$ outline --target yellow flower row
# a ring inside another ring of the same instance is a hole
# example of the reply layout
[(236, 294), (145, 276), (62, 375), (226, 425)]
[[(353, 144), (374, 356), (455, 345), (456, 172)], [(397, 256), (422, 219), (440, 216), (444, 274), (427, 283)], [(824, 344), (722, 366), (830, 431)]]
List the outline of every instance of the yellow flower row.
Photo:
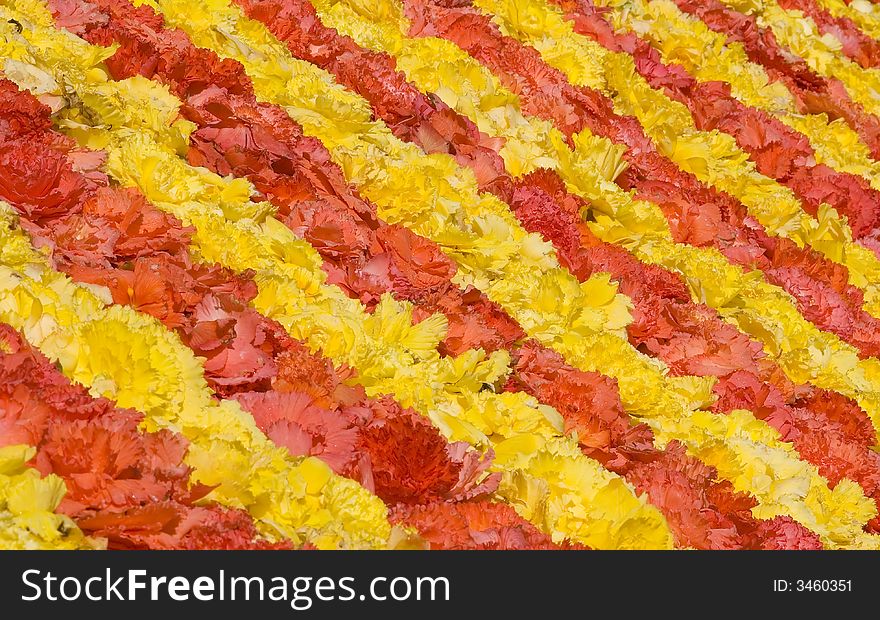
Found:
[[(486, 203), (494, 200), (489, 196), (479, 194), (474, 177), (467, 171), (456, 167), (451, 157), (421, 155), (392, 136), (383, 124), (370, 120), (368, 103), (337, 86), (330, 75), (307, 63), (295, 59), (259, 24), (245, 18), (238, 9), (221, 2), (210, 2), (196, 10), (177, 0), (161, 0), (157, 3), (171, 25), (184, 29), (198, 43), (241, 62), (253, 80), (257, 94), (265, 100), (284, 106), (311, 134), (323, 140), (350, 180), (378, 204), (381, 217), (406, 225), (438, 241), (469, 273), (468, 282), (487, 280), (494, 297), (535, 336), (564, 354), (576, 366), (613, 375), (621, 381), (621, 395), (631, 414), (652, 423), (658, 431), (671, 429), (662, 439), (681, 438), (687, 445), (695, 441), (712, 441), (720, 458), (742, 463), (740, 471), (752, 472), (747, 460), (760, 451), (767, 455), (760, 467), (773, 472), (773, 482), (766, 485), (763, 477), (748, 488), (757, 495), (767, 513), (795, 515), (822, 535), (827, 544), (863, 544), (860, 526), (844, 514), (866, 515), (872, 509), (857, 486), (850, 485), (832, 493), (817, 471), (796, 458), (790, 445), (768, 438), (774, 431), (744, 412), (755, 428), (743, 427), (743, 418), (720, 416), (702, 431), (690, 427), (691, 412), (710, 401), (711, 379), (667, 377), (665, 366), (642, 355), (615, 334), (597, 331), (576, 337), (568, 331), (547, 332), (536, 329), (531, 309), (521, 307), (520, 290), (511, 285), (517, 279), (504, 271), (484, 275), (479, 258), (449, 246), (449, 237), (476, 243)], [(546, 296), (542, 286), (524, 285), (543, 305), (541, 323), (557, 320), (553, 316), (564, 289)], [(752, 451), (726, 438), (743, 435), (755, 438)], [(443, 209), (442, 219), (426, 220), (435, 209)], [(469, 238), (450, 229), (451, 224), (464, 233), (470, 226)], [(523, 235), (514, 221), (508, 224), (517, 235)], [(502, 203), (491, 205), (501, 218)], [(506, 458), (505, 445), (497, 450)], [(754, 428), (763, 430), (755, 436)]]
[(841, 0), (815, 0), (820, 7), (826, 10), (834, 17), (847, 18), (853, 22), (865, 33), (872, 38), (880, 40), (880, 7), (867, 0), (852, 0), (848, 3)]
[(309, 540), (321, 547), (381, 547), (390, 537), (390, 528), (383, 503), (354, 482), (337, 476), (316, 458), (291, 459), (285, 449), (275, 447), (257, 428), (252, 417), (241, 409), (236, 401), (215, 402), (205, 381), (200, 361), (169, 331), (157, 321), (126, 306), (106, 306), (110, 297), (105, 288), (77, 286), (62, 274), (51, 269), (47, 257), (33, 248), (26, 234), (16, 225), (16, 216), (9, 206), (0, 202), (0, 320), (23, 332), (26, 338), (51, 359), (59, 362), (65, 376), (88, 387), (93, 394), (114, 399), (121, 407), (133, 407), (146, 413), (145, 428), (151, 432), (163, 427), (182, 434), (191, 442), (185, 462), (194, 468), (193, 481), (218, 486), (209, 497), (224, 505), (250, 510), (262, 534), (274, 539)]
[(806, 136), (815, 150), (817, 162), (825, 164), (838, 171), (864, 176), (876, 188), (880, 188), (876, 165), (867, 146), (842, 117), (831, 122), (825, 114), (799, 114), (793, 96), (782, 82), (772, 82), (763, 67), (750, 61), (742, 45), (736, 42), (726, 43), (726, 35), (710, 30), (701, 20), (683, 13), (671, 0), (597, 0), (597, 4), (613, 10), (608, 16), (618, 30), (633, 31), (646, 38), (658, 51), (665, 62), (681, 64), (692, 76), (701, 81), (721, 81), (730, 84), (732, 95), (745, 104), (765, 111), (775, 116), (783, 123)]
[[(233, 181), (190, 167), (177, 156), (171, 145), (157, 142), (174, 115), (163, 115), (155, 125), (148, 119), (129, 118), (141, 97), (150, 98), (159, 109), (177, 109), (178, 104), (162, 86), (139, 77), (114, 83), (103, 76), (96, 86), (84, 78), (97, 76), (97, 67), (55, 62), (67, 57), (88, 58), (88, 44), (57, 31), (34, 29), (25, 21), (22, 36), (43, 43), (46, 53), (32, 60), (42, 67), (51, 67), (66, 84), (75, 83), (81, 101), (101, 99), (102, 104), (64, 112), (60, 123), (84, 144), (105, 147), (108, 153), (107, 171), (123, 184), (139, 186), (156, 204), (196, 227), (194, 254), (237, 270), (255, 269), (259, 292), (254, 307), (282, 323), (291, 334), (322, 350), (338, 363), (345, 363), (359, 370), (358, 380), (372, 394), (393, 394), (404, 404), (427, 414), (448, 437), (495, 450), (494, 468), (507, 476), (501, 493), (516, 509), (558, 539), (567, 537), (601, 548), (670, 546), (672, 538), (662, 514), (636, 496), (624, 481), (581, 453), (574, 438), (564, 436), (560, 414), (524, 394), (496, 393), (480, 387), (504, 380), (510, 355), (503, 351), (487, 357), (483, 351), (470, 351), (456, 358), (441, 358), (435, 349), (447, 330), (444, 317), (436, 315), (412, 326), (412, 307), (386, 296), (373, 314), (367, 314), (359, 302), (348, 298), (336, 287), (326, 284), (318, 253), (260, 207), (261, 217), (237, 216), (248, 209), (246, 196), (220, 210), (201, 200), (202, 180), (207, 178), (231, 197)], [(586, 292), (598, 296), (603, 288), (584, 287)], [(87, 127), (86, 118), (102, 126)]]
[(841, 42), (831, 34), (822, 35), (814, 21), (799, 10), (785, 10), (774, 0), (720, 0), (725, 4), (741, 12), (755, 14), (759, 25), (771, 30), (780, 44), (806, 61), (809, 67), (821, 75), (840, 80), (854, 101), (863, 105), (866, 111), (873, 114), (880, 114), (880, 70), (872, 68), (863, 68), (843, 54)]
[(0, 448), (0, 550), (102, 549), (106, 547), (106, 540), (86, 537), (69, 517), (54, 512), (66, 492), (64, 480), (52, 474), (42, 478), (38, 471), (28, 466), (27, 462), (33, 458), (36, 449), (25, 445), (11, 445)]

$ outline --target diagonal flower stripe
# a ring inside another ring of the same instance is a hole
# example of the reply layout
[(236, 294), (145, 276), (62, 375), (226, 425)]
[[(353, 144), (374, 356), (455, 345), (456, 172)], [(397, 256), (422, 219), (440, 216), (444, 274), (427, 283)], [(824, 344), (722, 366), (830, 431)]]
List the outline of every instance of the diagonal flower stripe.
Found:
[[(134, 406), (145, 412), (147, 429), (165, 427), (182, 430), (191, 443), (187, 461), (195, 470), (194, 480), (209, 485), (221, 485), (213, 494), (220, 503), (257, 509), (264, 533), (298, 541), (308, 537), (321, 546), (379, 546), (387, 543), (389, 530), (381, 502), (363, 492), (355, 483), (335, 477), (314, 458), (299, 463), (285, 456), (286, 451), (273, 448), (235, 401), (214, 402), (205, 383), (202, 367), (190, 351), (155, 321), (123, 307), (104, 308), (104, 300), (50, 269), (43, 254), (34, 251), (21, 231), (11, 227), (4, 240), (4, 318), (52, 359), (57, 359), (71, 378), (103, 394), (111, 394), (121, 406)], [(11, 225), (10, 213), (4, 211), (4, 230)], [(353, 510), (350, 518), (336, 518), (348, 510)], [(27, 268), (27, 278), (17, 274)], [(5, 67), (14, 60), (6, 56)]]
[[(800, 220), (800, 229), (809, 228), (811, 222), (800, 212), (801, 206), (815, 217), (829, 205), (845, 217), (858, 239), (870, 238), (877, 226), (876, 217), (877, 192), (861, 177), (837, 172), (822, 164), (814, 165), (815, 152), (803, 136), (763, 111), (747, 107), (728, 94), (719, 83), (698, 83), (678, 65), (664, 65), (657, 51), (645, 41), (632, 34), (617, 34), (588, 2), (551, 1), (566, 8), (565, 18), (571, 20), (574, 31), (596, 40), (608, 50), (633, 54), (634, 64), (622, 58), (625, 74), (636, 70), (656, 89), (662, 90), (674, 100), (685, 105), (701, 133), (695, 132), (687, 118), (687, 112), (642, 87), (635, 89), (627, 104), (649, 128), (657, 144), (684, 169), (695, 173), (700, 180), (736, 197), (773, 233), (791, 237), (788, 226)], [(824, 253), (827, 258), (850, 266), (850, 280), (865, 290), (867, 311), (877, 313), (876, 288), (872, 283), (879, 263), (869, 250), (852, 244), (848, 227), (843, 223), (843, 240), (831, 244), (821, 243), (814, 237), (811, 242), (814, 247), (827, 247)], [(715, 128), (735, 138), (736, 146), (728, 140), (720, 140)], [(775, 179), (793, 191), (795, 195), (768, 181), (767, 177)], [(741, 163), (744, 150), (757, 167)], [(663, 110), (663, 115), (647, 113), (656, 106)], [(620, 82), (622, 72), (608, 72)], [(576, 47), (584, 46), (582, 39), (570, 42)], [(665, 117), (682, 119), (673, 124)], [(558, 31), (567, 32), (557, 21)], [(794, 241), (801, 241), (795, 232)]]
[(52, 550), (65, 549), (99, 549), (103, 547), (102, 540), (87, 538), (70, 518), (55, 511), (63, 497), (65, 492), (63, 479), (51, 474), (43, 478), (38, 471), (27, 464), (36, 452), (34, 448), (25, 444), (0, 446), (0, 549)]
[(849, 19), (873, 39), (880, 39), (880, 9), (874, 3), (861, 0), (855, 0), (848, 2), (844, 0), (815, 0), (817, 5), (830, 13), (833, 17)]
[(880, 68), (880, 43), (864, 33), (858, 27), (848, 16), (836, 16), (813, 0), (780, 0), (780, 6), (785, 9), (800, 11), (812, 20), (822, 35), (829, 35), (838, 41), (844, 54), (864, 68)]
[(211, 497), (222, 504), (251, 510), (263, 535), (300, 542), (307, 539), (321, 546), (380, 546), (386, 543), (391, 533), (380, 501), (370, 497), (353, 482), (335, 477), (326, 465), (315, 459), (295, 461), (269, 443), (235, 401), (212, 401), (197, 360), (178, 340), (154, 320), (121, 306), (105, 307), (103, 299), (51, 269), (44, 255), (31, 247), (28, 237), (14, 224), (14, 213), (3, 203), (2, 214), (3, 245), (0, 266), (0, 320), (19, 330), (50, 359), (59, 361), (66, 376), (100, 394), (110, 396), (123, 407), (138, 406), (144, 413), (146, 430), (177, 429), (191, 442), (185, 462), (193, 469), (193, 481), (216, 487)]
[[(27, 516), (43, 500), (47, 509), (58, 503), (58, 510), (72, 519), (88, 534), (112, 548), (194, 549), (203, 548), (239, 549), (286, 548), (290, 543), (271, 544), (258, 538), (251, 515), (240, 509), (227, 509), (202, 501), (211, 487), (187, 485), (191, 469), (182, 463), (188, 444), (180, 434), (165, 430), (147, 434), (136, 427), (144, 416), (132, 410), (118, 409), (107, 399), (91, 397), (82, 386), (71, 384), (47, 358), (32, 348), (9, 325), (0, 325), (0, 376), (3, 388), (3, 448), (15, 451), (25, 445), (31, 460), (45, 478), (16, 490), (13, 508), (29, 524), (46, 520)], [(64, 535), (71, 521), (57, 519), (50, 528), (28, 527), (33, 531)]]
[[(633, 33), (624, 34), (613, 29), (604, 18), (601, 10), (587, 0), (551, 0), (554, 4), (565, 10), (565, 18), (572, 20), (576, 31), (596, 39), (607, 49), (625, 51), (635, 56), (637, 69), (656, 88), (664, 88), (669, 95), (688, 105), (698, 125), (712, 118), (711, 125), (735, 136), (740, 147), (750, 152), (755, 157), (755, 144), (741, 137), (754, 125), (763, 126), (769, 140), (782, 140), (786, 149), (791, 149), (800, 154), (798, 164), (826, 178), (829, 183), (845, 188), (867, 184), (866, 180), (855, 175), (837, 172), (811, 163), (811, 159), (817, 156), (815, 151), (800, 134), (765, 112), (750, 109), (731, 96), (723, 84), (702, 84), (689, 75), (681, 65), (663, 63), (659, 52), (651, 47), (649, 42)], [(723, 114), (740, 116), (741, 127), (725, 123), (712, 115)], [(828, 201), (842, 213), (849, 215), (844, 202), (829, 196)], [(802, 198), (809, 200), (807, 192), (792, 186)], [(762, 169), (763, 174), (774, 177), (774, 172), (766, 172)], [(762, 158), (756, 158), (758, 165), (762, 166)], [(765, 164), (767, 171), (774, 168)], [(721, 109), (712, 110), (713, 105)], [(875, 195), (869, 191), (867, 195)]]
[[(727, 42), (740, 44), (749, 61), (763, 66), (769, 81), (782, 83), (792, 97), (792, 110), (799, 113), (826, 114), (832, 119), (841, 118), (861, 139), (863, 145), (856, 139), (845, 146), (858, 155), (862, 162), (866, 162), (868, 157), (880, 158), (880, 119), (873, 115), (866, 113), (863, 107), (852, 101), (842, 83), (838, 80), (821, 76), (808, 67), (805, 61), (782, 48), (772, 31), (759, 25), (755, 16), (743, 14), (728, 8), (719, 0), (674, 0), (680, 10), (698, 18), (710, 29), (722, 35)], [(845, 154), (835, 156), (832, 151), (826, 151), (822, 156), (851, 157)], [(869, 163), (861, 168), (864, 175), (871, 170)], [(853, 172), (858, 173), (859, 168), (851, 168)]]

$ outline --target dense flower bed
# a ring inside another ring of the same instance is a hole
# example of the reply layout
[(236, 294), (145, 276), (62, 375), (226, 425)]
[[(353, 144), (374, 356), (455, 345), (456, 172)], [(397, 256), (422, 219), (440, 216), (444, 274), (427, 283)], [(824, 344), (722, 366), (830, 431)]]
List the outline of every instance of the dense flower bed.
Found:
[(198, 548), (753, 549), (880, 548), (880, 40), (880, 14), (864, 2), (627, 0), (0, 0), (0, 546), (12, 548)]

